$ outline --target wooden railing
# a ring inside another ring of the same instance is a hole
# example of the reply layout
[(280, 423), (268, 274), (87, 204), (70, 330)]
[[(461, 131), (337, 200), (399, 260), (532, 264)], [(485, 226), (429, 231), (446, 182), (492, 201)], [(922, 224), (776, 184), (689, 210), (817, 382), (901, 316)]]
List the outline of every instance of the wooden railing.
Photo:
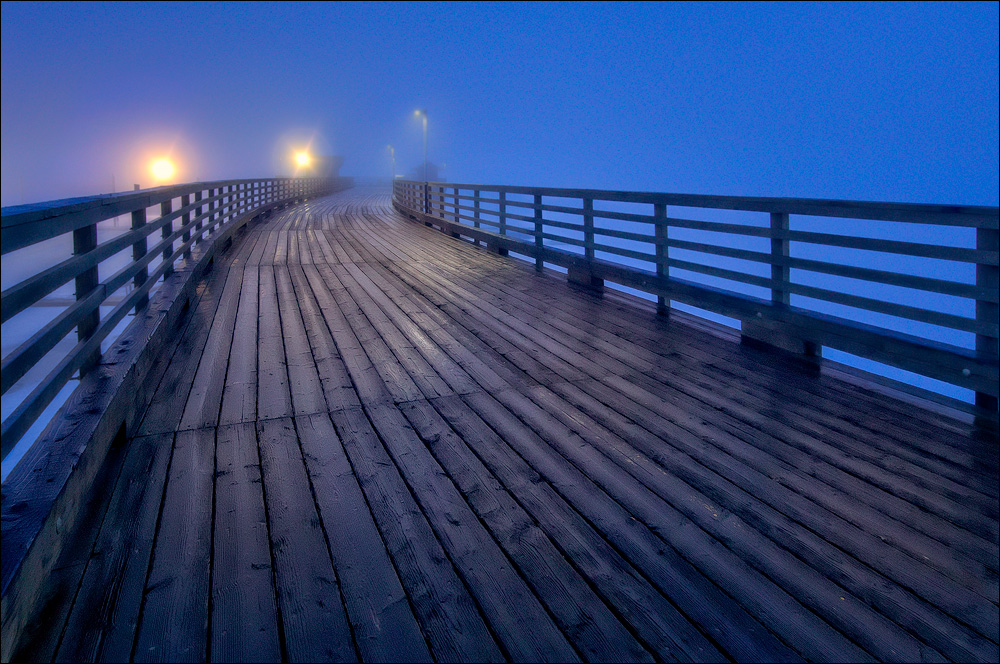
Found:
[[(533, 259), (539, 270), (547, 263), (567, 268), (569, 280), (599, 289), (606, 280), (655, 295), (661, 312), (668, 311), (671, 300), (740, 320), (744, 337), (808, 355), (819, 355), (825, 346), (974, 391), (976, 412), (996, 419), (998, 388), (998, 208), (992, 207), (925, 205), (801, 199), (731, 197), (406, 181), (396, 180), (393, 189), (393, 204), (404, 214), (457, 236), (465, 236), (501, 253), (514, 252)], [(850, 230), (859, 220), (891, 223), (890, 237)], [(885, 292), (899, 287), (918, 294), (916, 304), (903, 304)], [(960, 240), (947, 246), (933, 240), (935, 230), (946, 229)], [(739, 221), (684, 218), (729, 214), (738, 210)], [(816, 227), (835, 219), (849, 232)], [(951, 307), (931, 306), (941, 297), (952, 298)], [(861, 294), (842, 285), (849, 283), (871, 289)], [(925, 261), (916, 270), (906, 262)]]
[[(0, 247), (3, 256), (60, 236), (72, 234), (72, 254), (54, 259), (51, 266), (4, 290), (0, 302), (4, 323), (71, 281), (75, 282), (75, 302), (3, 358), (0, 379), (4, 394), (73, 330), (77, 330), (77, 343), (2, 423), (2, 457), (9, 452), (74, 374), (85, 375), (101, 362), (101, 344), (130, 311), (144, 308), (158, 281), (172, 274), (176, 262), (189, 256), (194, 245), (213, 241), (225, 229), (248, 222), (272, 208), (350, 186), (347, 179), (288, 179), (273, 178), (186, 184), (133, 192), (3, 208)], [(131, 219), (130, 229), (99, 245), (97, 223), (124, 215)], [(131, 247), (131, 261), (106, 278), (99, 278), (100, 263)], [(115, 307), (102, 318), (100, 306), (113, 303)], [(148, 219), (148, 208), (158, 207), (158, 217)], [(119, 301), (109, 302), (110, 295), (126, 290)], [(148, 239), (159, 231), (151, 247)]]

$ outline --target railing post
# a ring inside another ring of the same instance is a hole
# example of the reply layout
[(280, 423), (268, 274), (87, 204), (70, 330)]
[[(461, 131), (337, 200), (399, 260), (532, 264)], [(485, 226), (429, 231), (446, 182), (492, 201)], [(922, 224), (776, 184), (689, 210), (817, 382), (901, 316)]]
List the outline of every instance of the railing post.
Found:
[(593, 198), (583, 198), (584, 251), (587, 264), (585, 270), (578, 267), (570, 267), (567, 272), (567, 281), (598, 291), (603, 291), (603, 279), (593, 276), (593, 262), (595, 258), (595, 248), (593, 204)]
[[(131, 230), (137, 230), (141, 229), (145, 226), (147, 216), (146, 207), (131, 212)], [(133, 243), (133, 262), (138, 261), (145, 257), (148, 247), (147, 241), (149, 236), (145, 235), (140, 239)], [(133, 288), (139, 289), (144, 285), (148, 278), (148, 265), (142, 268), (133, 278)], [(148, 295), (144, 295), (136, 304), (134, 311), (137, 313), (147, 305), (148, 301)]]
[[(197, 231), (201, 229), (204, 223), (204, 218), (200, 216), (205, 212), (205, 207), (199, 203), (203, 200), (203, 193), (200, 188), (195, 194), (195, 204), (196, 202), (195, 215), (199, 218), (195, 225), (194, 231)], [(200, 237), (196, 242), (200, 244), (202, 240)]]
[[(664, 279), (669, 279), (669, 248), (667, 244), (668, 235), (667, 216), (667, 206), (663, 204), (654, 204), (654, 225), (656, 265), (657, 278)], [(657, 297), (657, 313), (661, 315), (669, 315), (670, 301), (667, 296), (660, 293)]]
[[(480, 220), (480, 190), (473, 190), (474, 198), (474, 226), (477, 230), (481, 227)], [(474, 240), (476, 246), (480, 246), (480, 241), (478, 238)]]
[[(800, 337), (790, 332), (780, 321), (760, 318), (762, 313), (758, 312), (758, 318), (741, 321), (741, 340), (753, 344), (762, 344), (782, 349), (797, 355), (816, 358), (820, 355), (820, 347), (816, 342)], [(789, 228), (789, 214), (784, 212), (772, 212), (770, 216), (771, 264), (771, 277), (772, 281), (771, 298), (773, 306), (779, 309), (790, 306), (790, 293), (788, 289), (790, 282), (790, 270), (786, 264), (790, 253), (787, 235)]]
[(209, 219), (208, 228), (208, 234), (215, 233), (216, 225), (222, 214), (223, 198), (222, 194), (225, 188), (219, 187), (213, 190), (213, 198), (215, 199), (212, 205), (212, 213)]
[[(97, 224), (91, 224), (73, 231), (73, 249), (74, 255), (82, 255), (95, 249), (97, 245)], [(96, 265), (81, 272), (75, 279), (76, 300), (80, 301), (86, 297), (98, 287), (99, 279), (98, 266)], [(78, 341), (83, 341), (91, 337), (99, 325), (100, 321), (100, 307), (95, 307), (93, 311), (87, 314), (78, 324), (77, 331)], [(83, 377), (99, 364), (101, 352), (99, 347), (83, 360), (80, 370), (80, 376)]]
[[(1000, 267), (977, 263), (976, 268), (976, 285), (982, 292), (997, 293), (1000, 288)], [(980, 358), (989, 359), (995, 362), (1000, 352), (997, 339), (977, 332), (976, 339), (976, 352)], [(997, 252), (1000, 248), (1000, 231), (995, 229), (977, 228), (977, 250)], [(998, 304), (979, 299), (976, 300), (976, 323), (997, 325), (998, 321)], [(998, 400), (996, 396), (982, 392), (975, 392), (975, 405), (996, 414), (998, 410)]]
[(212, 200), (208, 207), (208, 216), (206, 222), (206, 235), (211, 234), (214, 223), (216, 217), (219, 204), (218, 196), (221, 189), (217, 188), (209, 189), (209, 196)]
[[(188, 243), (190, 241), (191, 233), (189, 228), (182, 233), (182, 242), (186, 247), (183, 255), (185, 259), (189, 259), (191, 255), (190, 246)], [(189, 209), (183, 216), (182, 220), (182, 224), (186, 229), (192, 220), (192, 213)], [(181, 197), (181, 203), (182, 207), (188, 207), (191, 202), (190, 194), (186, 194)]]
[[(498, 202), (498, 234), (502, 236), (506, 236), (506, 194), (505, 190), (500, 190)], [(489, 249), (500, 255), (507, 255), (508, 251), (507, 249), (497, 245), (491, 247), (488, 245)]]
[(543, 220), (541, 207), (542, 203), (542, 194), (534, 194), (534, 224), (535, 246), (538, 251), (535, 261), (535, 265), (536, 271), (541, 271), (543, 267), (543, 259), (541, 254), (543, 246)]
[(771, 286), (772, 302), (778, 305), (785, 306), (790, 305), (790, 294), (787, 288), (790, 278), (790, 270), (785, 262), (789, 255), (789, 242), (786, 238), (789, 227), (789, 213), (773, 212), (770, 215), (771, 241), (771, 277), (773, 282), (778, 282), (780, 287)]
[[(458, 208), (458, 187), (453, 187), (453, 222), (456, 224), (460, 224)], [(455, 238), (461, 238), (461, 233), (453, 230), (450, 235)], [(443, 208), (443, 196), (442, 199), (442, 216), (444, 215)]]
[[(160, 214), (161, 218), (172, 213), (172, 199), (161, 203)], [(173, 226), (173, 221), (161, 227), (161, 238), (166, 239), (172, 234)], [(172, 252), (173, 244), (172, 242), (163, 249), (162, 255), (163, 261), (169, 261)], [(171, 262), (167, 267), (164, 273), (164, 278), (168, 277), (174, 270)]]
[(215, 229), (215, 233), (219, 232), (224, 224), (229, 210), (230, 198), (229, 194), (230, 190), (229, 186), (225, 186), (220, 188), (219, 210), (216, 218)]
[[(433, 206), (431, 201), (429, 184), (425, 182), (424, 189), (424, 214), (428, 216), (433, 216)], [(425, 226), (431, 227), (433, 225), (425, 219)]]
[(502, 236), (506, 236), (506, 192), (502, 190), (499, 193), (498, 219), (499, 221), (498, 233)]

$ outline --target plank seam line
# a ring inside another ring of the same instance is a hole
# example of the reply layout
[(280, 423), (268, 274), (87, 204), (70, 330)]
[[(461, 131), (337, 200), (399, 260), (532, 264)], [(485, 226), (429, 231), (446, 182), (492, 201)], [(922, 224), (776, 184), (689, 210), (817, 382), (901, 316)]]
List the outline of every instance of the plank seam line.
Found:
[[(667, 542), (654, 532), (653, 533), (657, 539), (673, 549), (677, 555), (690, 563), (706, 581), (714, 586), (727, 597), (728, 597), (737, 605), (762, 629), (773, 636), (779, 641), (796, 652), (799, 652), (793, 645), (786, 642), (780, 635), (776, 634), (765, 625), (755, 618), (751, 612), (746, 609), (743, 605), (724, 589), (714, 580), (704, 574), (700, 568), (692, 563), (673, 547), (673, 545)], [(702, 632), (704, 636), (710, 640), (721, 652), (727, 652), (726, 649), (712, 639), (710, 635), (703, 632), (700, 626), (697, 622), (691, 620), (686, 613), (677, 607), (678, 610), (689, 622), (697, 627), (699, 632)], [(586, 476), (577, 466), (563, 456), (559, 450), (552, 449), (567, 463), (578, 472)], [(625, 513), (632, 514), (631, 510), (628, 509), (615, 498), (609, 495), (608, 498), (620, 507)], [(521, 417), (511, 411), (501, 404), (501, 405), (524, 425), (529, 430), (534, 431), (530, 425), (525, 422)], [(449, 315), (450, 318), (459, 326), (464, 328), (476, 337), (480, 338), (470, 330), (463, 324)], [(629, 558), (609, 541), (608, 540), (609, 547), (610, 546), (627, 560)], [(601, 532), (591, 521), (581, 514), (581, 517), (585, 519), (597, 532)], [(550, 484), (552, 487), (567, 503), (572, 504), (562, 493), (555, 489), (555, 487)], [(406, 279), (397, 274), (397, 278), (399, 278), (405, 283), (410, 283)], [(676, 605), (670, 598), (665, 595), (663, 596), (672, 604)], [(502, 439), (503, 435), (500, 431), (495, 431)], [(543, 438), (539, 437), (547, 446), (551, 447)], [(650, 582), (655, 589), (659, 587)], [(649, 581), (645, 574), (640, 571), (644, 577)], [(517, 392), (516, 388), (512, 387), (510, 389)], [(486, 424), (493, 428), (488, 421)], [(525, 461), (530, 467), (532, 465), (525, 460)], [(648, 524), (646, 527), (649, 528)]]
[[(480, 525), (494, 543), (499, 553), (504, 557), (532, 595), (550, 618), (556, 628), (563, 636), (572, 649), (575, 651), (582, 661), (586, 661), (584, 654), (574, 642), (559, 626), (560, 622), (547, 604), (539, 595), (537, 590), (531, 582), (529, 581), (520, 565), (511, 557), (511, 555), (497, 538), (492, 530), (475, 509), (471, 506), (451, 474), (435, 455), (425, 439), (411, 425), (411, 428), (416, 436), (424, 445), (428, 453), (448, 480), (456, 492), (462, 499), (466, 506), (479, 523)], [(416, 388), (423, 393), (423, 397), (409, 400), (405, 402), (394, 403), (392, 407), (396, 409), (405, 420), (405, 416), (398, 407), (404, 403), (424, 403), (429, 405), (429, 399), (434, 397), (430, 396), (423, 392), (418, 384)], [(345, 291), (359, 309), (367, 322), (375, 329), (368, 314), (361, 306), (354, 295), (352, 289), (348, 288), (346, 284), (338, 278), (338, 281), (345, 287)], [(395, 323), (378, 303), (369, 297), (373, 306), (385, 315), (389, 322), (404, 338), (407, 336)], [(389, 346), (394, 358), (402, 365), (405, 372), (406, 368), (402, 364), (394, 346)], [(419, 506), (421, 502), (416, 499), (415, 492), (401, 472), (401, 476), (413, 495)], [(418, 351), (432, 369), (437, 374), (433, 364), (423, 354), (418, 347)], [(399, 469), (399, 462), (390, 451), (390, 457)], [(383, 440), (383, 446), (389, 451), (388, 447), (384, 442), (383, 436), (379, 434), (380, 440)], [(431, 526), (440, 542), (441, 537), (437, 533), (437, 529)], [(352, 281), (363, 291), (363, 287), (356, 280)], [(453, 565), (458, 572), (458, 568), (453, 561)], [(431, 520), (425, 515), (429, 524)], [(438, 374), (440, 379), (444, 380), (444, 378)], [(424, 512), (423, 507), (420, 511)], [(461, 575), (464, 581), (464, 575)]]
[[(350, 636), (352, 645), (357, 661), (362, 661), (361, 651), (345, 597), (340, 574), (337, 570), (328, 533), (317, 496), (315, 487), (299, 434), (295, 415), (294, 398), (291, 389), (292, 382), (287, 359), (288, 355), (282, 326), (283, 320), (280, 304), (280, 296), (277, 285), (276, 271), (282, 269), (288, 272), (287, 265), (276, 265), (273, 273), (275, 306), (278, 316), (278, 328), (281, 332), (281, 348), (286, 380), (289, 387), (289, 404), (292, 411), (291, 419), (296, 438), (296, 442), (309, 487), (315, 513), (320, 523), (326, 545), (328, 559), (338, 591), (338, 595)], [(259, 361), (260, 355), (258, 351), (258, 370), (257, 374), (258, 386), (260, 379)], [(260, 327), (258, 325), (258, 348), (259, 344)], [(261, 305), (258, 301), (258, 313)], [(258, 288), (258, 294), (263, 289)]]
[[(434, 654), (430, 638), (423, 623), (418, 619), (419, 614), (410, 595), (402, 581), (403, 577), (394, 556), (392, 554), (378, 521), (375, 517), (368, 494), (363, 489), (357, 478), (359, 477), (354, 461), (344, 445), (344, 455), (351, 468), (352, 474), (358, 483), (358, 489), (367, 507), (376, 531), (389, 559), (396, 577), (400, 582), (400, 586), (412, 614), (429, 653)], [(306, 290), (302, 295), (314, 299), (317, 308), (320, 312), (319, 318), (323, 328), (329, 336), (338, 354), (338, 361), (343, 362), (340, 358), (340, 350), (325, 317), (321, 313), (319, 302), (315, 295), (312, 284), (305, 274), (301, 266), (295, 266), (297, 277)], [(329, 420), (336, 434), (341, 441), (344, 439), (343, 433), (339, 430), (335, 421), (329, 413), (347, 410), (353, 406), (343, 407), (337, 410), (331, 409), (331, 405), (327, 401), (327, 411), (326, 416)], [(324, 537), (327, 541), (328, 553), (331, 551), (329, 537), (325, 525), (322, 526)], [(307, 340), (315, 364), (315, 350), (312, 343), (307, 334)], [(353, 377), (347, 372), (348, 377), (351, 381), (352, 387), (357, 395), (357, 387)], [(346, 610), (345, 604), (345, 612), (348, 617), (348, 622), (350, 627), (350, 615)], [(307, 464), (306, 471), (312, 483)], [(289, 275), (292, 279), (292, 270), (289, 270)], [(323, 523), (321, 514), (319, 520)], [(326, 395), (324, 391), (324, 400), (326, 400)], [(301, 316), (301, 307), (298, 308)], [(294, 287), (295, 278), (292, 282)], [(351, 627), (353, 638), (353, 627)], [(303, 316), (303, 325), (305, 321)]]
[(169, 458), (165, 470), (165, 476), (161, 493), (154, 533), (150, 547), (150, 556), (143, 582), (140, 605), (133, 632), (129, 661), (134, 661), (140, 632), (143, 625), (149, 579), (156, 559), (156, 545), (159, 537), (167, 489), (176, 445), (177, 433), (172, 433), (171, 438), (171, 448)]

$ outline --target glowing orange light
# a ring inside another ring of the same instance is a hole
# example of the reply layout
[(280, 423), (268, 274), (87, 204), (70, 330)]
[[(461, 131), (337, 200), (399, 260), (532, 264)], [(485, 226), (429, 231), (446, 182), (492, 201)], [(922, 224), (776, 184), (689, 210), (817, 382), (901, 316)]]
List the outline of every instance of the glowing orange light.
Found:
[(307, 167), (311, 164), (312, 158), (308, 152), (304, 151), (300, 151), (295, 154), (295, 160), (297, 165), (301, 167)]

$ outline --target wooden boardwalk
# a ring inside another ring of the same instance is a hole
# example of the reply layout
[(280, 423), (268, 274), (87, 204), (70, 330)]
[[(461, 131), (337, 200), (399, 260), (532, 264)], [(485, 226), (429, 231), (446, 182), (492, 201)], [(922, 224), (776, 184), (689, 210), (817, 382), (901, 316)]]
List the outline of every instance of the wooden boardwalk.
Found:
[(995, 440), (980, 440), (966, 424), (830, 377), (675, 318), (667, 320), (609, 294), (602, 297), (397, 216), (384, 192), (356, 190), (305, 203), (250, 228), (209, 274), (164, 361), (170, 362), (136, 437), (114, 451), (106, 472), (107, 490), (80, 545), (83, 581), (56, 594), (20, 651), (25, 660), (428, 661), (998, 660), (998, 499)]

